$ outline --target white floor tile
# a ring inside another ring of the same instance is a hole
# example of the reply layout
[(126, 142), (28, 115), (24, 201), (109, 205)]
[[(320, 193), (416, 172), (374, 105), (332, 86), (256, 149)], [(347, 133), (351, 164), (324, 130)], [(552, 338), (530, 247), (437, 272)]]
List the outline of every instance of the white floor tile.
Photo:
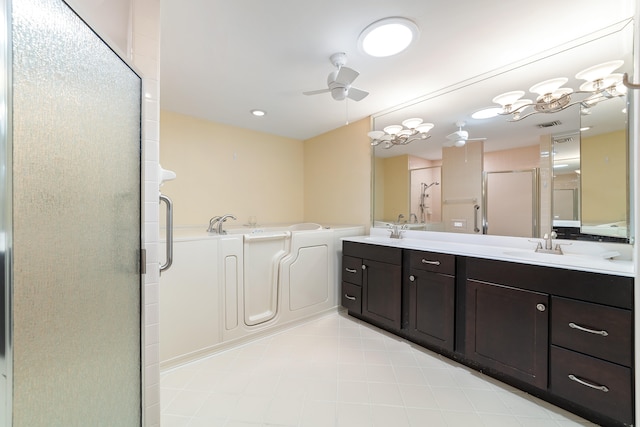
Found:
[(573, 427), (594, 426), (579, 417), (450, 360), (341, 313), (336, 313), (162, 373), (160, 378), (162, 418), (162, 427), (246, 427), (269, 426), (294, 427), (388, 427), (457, 427), (462, 426), (513, 427)]

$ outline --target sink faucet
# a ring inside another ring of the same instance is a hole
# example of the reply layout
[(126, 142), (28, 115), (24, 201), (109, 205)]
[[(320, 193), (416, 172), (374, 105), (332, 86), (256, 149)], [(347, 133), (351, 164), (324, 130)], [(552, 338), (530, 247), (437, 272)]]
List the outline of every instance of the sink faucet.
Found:
[(545, 243), (544, 248), (546, 250), (553, 250), (553, 238), (557, 238), (557, 234), (555, 231), (551, 231), (551, 233), (549, 234), (545, 233), (543, 237)]
[(230, 214), (226, 214), (219, 218), (217, 222), (217, 233), (221, 235), (223, 234), (227, 234), (227, 233), (223, 228), (223, 223), (229, 218), (230, 218), (234, 220), (238, 219), (234, 216)]
[(221, 217), (219, 216), (215, 216), (210, 219), (209, 224), (207, 231), (207, 232), (212, 233), (217, 232), (215, 228), (215, 224), (219, 221)]
[(400, 224), (391, 224), (393, 225), (389, 225), (390, 236), (388, 237), (395, 239), (401, 239), (405, 229), (407, 228), (407, 225), (405, 224), (401, 226)]

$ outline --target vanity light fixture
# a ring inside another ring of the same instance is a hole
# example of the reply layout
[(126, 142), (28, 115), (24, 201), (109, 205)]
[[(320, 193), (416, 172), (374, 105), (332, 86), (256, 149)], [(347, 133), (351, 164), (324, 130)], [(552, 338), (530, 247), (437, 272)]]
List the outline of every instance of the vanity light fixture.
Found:
[[(623, 60), (616, 60), (595, 65), (579, 72), (575, 75), (576, 79), (586, 81), (576, 90), (563, 86), (569, 81), (564, 76), (543, 81), (530, 87), (529, 92), (536, 94), (535, 101), (521, 98), (526, 94), (523, 90), (512, 91), (501, 94), (493, 98), (493, 102), (500, 104), (501, 115), (511, 115), (511, 121), (518, 121), (537, 113), (553, 113), (577, 104), (581, 104), (582, 114), (589, 114), (589, 109), (603, 100), (625, 95), (627, 90), (623, 82), (623, 74), (612, 73), (624, 64)], [(589, 95), (576, 100), (571, 97), (579, 94)]]
[(266, 113), (264, 110), (254, 109), (250, 111), (252, 115), (253, 115), (257, 117), (262, 117), (266, 115)]
[(416, 140), (425, 140), (432, 136), (427, 134), (435, 125), (431, 123), (423, 123), (423, 120), (419, 118), (411, 118), (403, 121), (401, 125), (390, 125), (384, 128), (383, 131), (371, 131), (367, 134), (370, 137), (372, 146), (377, 146), (383, 143), (382, 148), (388, 149), (397, 145), (406, 145)]
[(405, 50), (419, 38), (419, 30), (416, 24), (409, 19), (398, 17), (391, 17), (382, 19), (371, 24), (362, 31), (358, 39), (358, 46), (361, 51), (373, 57), (386, 57), (395, 55)]

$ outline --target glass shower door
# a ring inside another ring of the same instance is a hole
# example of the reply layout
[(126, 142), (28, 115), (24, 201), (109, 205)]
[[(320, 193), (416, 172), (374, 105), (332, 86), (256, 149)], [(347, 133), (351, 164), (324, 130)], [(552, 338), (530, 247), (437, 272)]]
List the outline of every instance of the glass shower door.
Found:
[(60, 0), (3, 0), (10, 15), (12, 44), (6, 50), (13, 56), (6, 68), (11, 76), (8, 94), (10, 132), (6, 142), (13, 157), (8, 172), (13, 194), (2, 201), (12, 236), (8, 253), (10, 309), (8, 381), (12, 427), (63, 426), (132, 426), (141, 425), (141, 278), (140, 274), (141, 222), (140, 196), (141, 128), (141, 79)]

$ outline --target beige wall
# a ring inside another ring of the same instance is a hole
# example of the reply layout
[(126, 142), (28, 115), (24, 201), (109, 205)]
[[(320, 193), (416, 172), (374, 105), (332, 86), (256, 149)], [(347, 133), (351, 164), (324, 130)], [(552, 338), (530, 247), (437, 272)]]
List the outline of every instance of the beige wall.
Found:
[(370, 129), (370, 121), (366, 118), (315, 137), (304, 142), (304, 220), (324, 224), (355, 224), (369, 226), (371, 219), (371, 147), (367, 133)]
[(174, 226), (206, 224), (212, 216), (230, 213), (236, 216), (239, 220), (227, 222), (228, 227), (244, 224), (252, 214), (256, 216), (258, 223), (303, 222), (303, 164), (304, 158), (302, 141), (267, 134), (211, 122), (162, 110), (160, 124), (161, 139), (160, 160), (163, 168), (176, 171), (177, 180), (166, 182), (161, 190), (174, 201)]
[(625, 220), (627, 213), (627, 164), (626, 135), (625, 131), (618, 131), (588, 138), (581, 138), (581, 182), (582, 200), (581, 219), (584, 224), (593, 224), (614, 222)]
[(503, 171), (512, 171), (525, 170), (539, 167), (540, 163), (540, 148), (537, 144), (529, 146), (512, 149), (484, 153), (484, 171), (488, 172)]

